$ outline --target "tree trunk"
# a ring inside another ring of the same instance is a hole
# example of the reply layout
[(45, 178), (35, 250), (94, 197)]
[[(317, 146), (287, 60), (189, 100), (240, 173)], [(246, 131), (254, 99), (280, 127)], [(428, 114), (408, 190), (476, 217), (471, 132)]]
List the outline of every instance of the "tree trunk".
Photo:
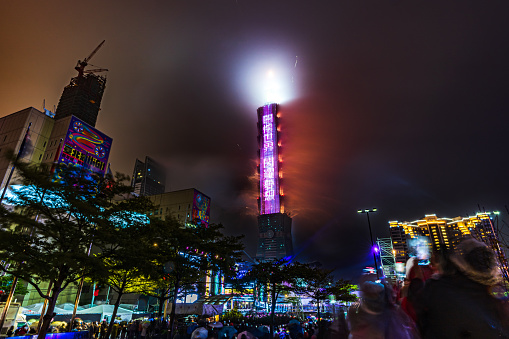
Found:
[(162, 288), (159, 297), (159, 302), (158, 317), (159, 321), (161, 319), (164, 305), (165, 301), (165, 290), (163, 289)]
[(45, 314), (43, 318), (43, 323), (38, 334), (37, 339), (45, 339), (47, 332), (53, 318), (53, 314), (57, 300), (61, 291), (60, 291), (61, 282), (56, 282), (52, 290), (51, 296), (48, 300), (48, 305)]
[(276, 302), (276, 284), (274, 283), (272, 284), (271, 299), (271, 305), (270, 324), (270, 331), (271, 339), (275, 338), (274, 337), (274, 321)]
[(179, 284), (180, 282), (178, 278), (177, 278), (174, 285), (174, 290), (172, 304), (172, 309), (170, 315), (170, 322), (169, 327), (170, 325), (169, 331), (170, 335), (170, 339), (173, 338), (174, 333), (173, 332), (174, 328), (174, 324), (176, 312), (176, 303), (178, 295)]
[(321, 300), (317, 299), (317, 312), (318, 330), (318, 338), (323, 338), (322, 327), (321, 321), (320, 318), (320, 301)]
[(116, 302), (115, 302), (111, 320), (110, 321), (107, 331), (106, 336), (106, 338), (109, 338), (111, 334), (113, 326), (114, 326), (115, 320), (118, 310), (121, 300), (122, 294), (123, 296), (122, 290), (121, 292), (117, 292), (118, 294), (118, 296)]
[(320, 320), (320, 302), (317, 298), (317, 318), (319, 322)]

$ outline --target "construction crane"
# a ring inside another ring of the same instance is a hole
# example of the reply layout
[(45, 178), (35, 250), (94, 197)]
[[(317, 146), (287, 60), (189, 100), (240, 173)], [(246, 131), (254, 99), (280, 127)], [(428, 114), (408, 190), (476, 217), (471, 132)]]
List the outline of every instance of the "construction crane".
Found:
[(82, 61), (80, 60), (79, 59), (75, 68), (78, 72), (78, 77), (82, 77), (84, 73), (94, 73), (99, 72), (108, 71), (108, 69), (101, 68), (89, 70), (85, 70), (85, 67), (90, 64), (88, 63), (90, 60), (102, 46), (104, 44), (105, 40), (103, 40), (92, 52), (89, 56)]

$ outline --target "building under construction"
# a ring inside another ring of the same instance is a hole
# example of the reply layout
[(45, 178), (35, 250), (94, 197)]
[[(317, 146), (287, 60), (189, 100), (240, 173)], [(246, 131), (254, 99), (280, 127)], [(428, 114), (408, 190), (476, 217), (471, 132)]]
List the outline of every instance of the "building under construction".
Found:
[(55, 120), (67, 117), (73, 115), (77, 117), (93, 127), (95, 127), (100, 107), (101, 102), (105, 88), (106, 77), (91, 73), (77, 76), (72, 78), (70, 82), (64, 89), (57, 107), (55, 114)]
[(75, 68), (78, 72), (77, 76), (72, 78), (69, 84), (64, 89), (55, 113), (55, 120), (67, 117), (72, 115), (80, 119), (93, 127), (95, 127), (106, 83), (106, 77), (98, 75), (96, 73), (109, 71), (103, 68), (89, 69), (85, 69), (88, 65), (90, 60), (102, 46), (105, 41), (103, 40), (88, 57), (82, 60), (78, 60), (77, 64)]

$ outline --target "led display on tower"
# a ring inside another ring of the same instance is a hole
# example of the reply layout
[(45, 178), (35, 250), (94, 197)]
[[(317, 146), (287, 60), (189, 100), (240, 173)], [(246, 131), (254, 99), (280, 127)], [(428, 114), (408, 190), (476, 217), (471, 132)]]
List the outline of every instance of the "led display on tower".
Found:
[(260, 159), (259, 167), (260, 179), (260, 190), (259, 203), (260, 215), (283, 212), (281, 204), (280, 177), (280, 164), (279, 153), (280, 147), (278, 131), (278, 114), (279, 104), (271, 103), (258, 108), (259, 149)]

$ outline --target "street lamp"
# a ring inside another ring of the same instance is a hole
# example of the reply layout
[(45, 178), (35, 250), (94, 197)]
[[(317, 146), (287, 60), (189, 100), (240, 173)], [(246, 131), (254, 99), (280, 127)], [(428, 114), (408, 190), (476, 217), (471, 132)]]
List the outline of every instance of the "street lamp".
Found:
[(374, 263), (374, 267), (377, 275), (377, 280), (379, 280), (379, 275), (377, 265), (376, 256), (375, 251), (376, 251), (373, 240), (372, 231), (369, 217), (369, 213), (377, 212), (377, 208), (374, 208), (370, 209), (358, 210), (357, 213), (364, 213), (366, 214), (369, 228), (371, 244), (371, 250), (373, 254)]

